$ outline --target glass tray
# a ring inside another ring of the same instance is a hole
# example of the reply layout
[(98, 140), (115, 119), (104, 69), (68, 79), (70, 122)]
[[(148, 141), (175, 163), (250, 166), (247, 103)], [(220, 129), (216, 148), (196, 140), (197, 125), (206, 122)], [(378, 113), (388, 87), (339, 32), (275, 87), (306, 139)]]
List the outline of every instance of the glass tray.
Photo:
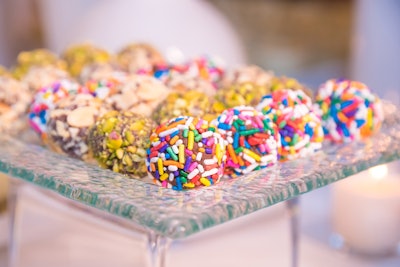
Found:
[(215, 186), (186, 191), (176, 191), (161, 188), (155, 185), (132, 179), (65, 156), (56, 154), (41, 147), (20, 142), (8, 137), (0, 137), (0, 171), (50, 190), (73, 200), (128, 220), (160, 235), (173, 239), (183, 238), (208, 228), (297, 196), (337, 181), (376, 165), (400, 159), (400, 117), (392, 104), (384, 102), (386, 118), (381, 132), (364, 142), (336, 145), (324, 144), (323, 150), (307, 158), (278, 164), (271, 168), (262, 170), (234, 179), (223, 179), (221, 183)]

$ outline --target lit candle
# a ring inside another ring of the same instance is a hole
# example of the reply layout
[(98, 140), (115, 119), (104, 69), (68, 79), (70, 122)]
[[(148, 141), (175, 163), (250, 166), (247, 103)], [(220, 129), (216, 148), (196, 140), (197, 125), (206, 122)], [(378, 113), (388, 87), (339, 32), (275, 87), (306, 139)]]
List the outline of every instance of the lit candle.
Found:
[(337, 183), (333, 187), (333, 225), (334, 231), (340, 234), (344, 239), (346, 244), (352, 249), (358, 252), (373, 255), (382, 255), (389, 254), (395, 251), (397, 246), (400, 241), (400, 175), (397, 176), (388, 174), (388, 165), (382, 165), (373, 168)]

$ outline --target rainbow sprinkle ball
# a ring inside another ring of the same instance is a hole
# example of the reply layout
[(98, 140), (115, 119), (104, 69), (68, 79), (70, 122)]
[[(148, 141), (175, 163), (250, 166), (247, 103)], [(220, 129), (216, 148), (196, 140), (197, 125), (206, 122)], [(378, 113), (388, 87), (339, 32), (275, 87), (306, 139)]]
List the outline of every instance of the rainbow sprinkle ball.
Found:
[(350, 142), (354, 140), (358, 140), (370, 136), (379, 129), (383, 120), (383, 112), (381, 103), (378, 97), (374, 95), (366, 85), (357, 81), (345, 80), (340, 80), (330, 79), (319, 88), (316, 100), (321, 112), (323, 129), (325, 134), (325, 138), (334, 142)]
[(323, 136), (323, 132), (320, 118), (314, 110), (311, 99), (301, 90), (288, 90), (278, 90), (269, 95), (264, 96), (257, 108), (262, 113), (269, 116), (278, 127), (282, 146), (279, 152), (282, 161), (306, 156), (314, 152), (322, 147)]
[(271, 120), (269, 116), (265, 115), (251, 107), (247, 106), (239, 106), (224, 111), (217, 119), (212, 122), (220, 131), (226, 140), (227, 144), (227, 161), (225, 170), (225, 174), (232, 176), (246, 174), (252, 171), (264, 168), (277, 162), (278, 158), (278, 150), (280, 147), (280, 140), (277, 127)]
[(206, 121), (202, 119), (193, 117), (182, 116), (173, 119), (157, 127), (152, 133), (150, 137), (151, 145), (147, 152), (147, 164), (148, 170), (154, 178), (155, 183), (165, 188), (171, 188), (175, 190), (189, 189), (204, 186), (208, 186), (218, 183), (223, 174), (223, 170), (226, 159), (225, 152), (225, 144), (223, 139), (217, 129)]

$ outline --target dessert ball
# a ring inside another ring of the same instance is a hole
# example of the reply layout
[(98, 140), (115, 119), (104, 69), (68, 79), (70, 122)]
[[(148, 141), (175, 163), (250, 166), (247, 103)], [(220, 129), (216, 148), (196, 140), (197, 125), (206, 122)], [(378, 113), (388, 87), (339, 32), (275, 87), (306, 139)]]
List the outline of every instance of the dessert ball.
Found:
[(46, 126), (48, 111), (54, 109), (56, 103), (62, 99), (69, 97), (67, 96), (78, 94), (81, 90), (80, 85), (72, 81), (68, 80), (61, 80), (43, 88), (38, 91), (35, 95), (32, 103), (29, 110), (29, 121), (32, 128), (44, 139), (46, 138)]
[(183, 93), (187, 91), (195, 90), (206, 94), (210, 96), (214, 96), (216, 91), (213, 85), (210, 81), (204, 79), (198, 76), (181, 69), (181, 67), (177, 66), (171, 66), (168, 68), (162, 69), (158, 68), (154, 76), (161, 80), (167, 87), (174, 91)]
[(27, 84), (29, 89), (32, 94), (36, 93), (40, 89), (50, 85), (58, 81), (65, 79), (71, 79), (69, 74), (64, 70), (54, 66), (50, 65), (46, 66), (35, 66), (31, 67), (27, 73), (21, 80)]
[(202, 56), (194, 58), (186, 63), (187, 67), (186, 72), (192, 76), (196, 76), (211, 83), (215, 89), (220, 87), (220, 85), (225, 73), (224, 64), (222, 61), (215, 57), (207, 56)]
[(50, 51), (45, 49), (35, 49), (37, 50), (26, 51), (19, 53), (14, 71), (14, 76), (19, 79), (21, 79), (28, 72), (31, 67), (38, 66), (46, 66), (50, 65), (60, 69), (65, 69), (67, 64), (56, 55)]
[(272, 92), (274, 91), (286, 89), (295, 90), (299, 90), (303, 91), (306, 95), (312, 99), (313, 97), (313, 92), (306, 86), (295, 79), (284, 76), (279, 76), (281, 77), (276, 76), (271, 80), (270, 89)]
[(165, 60), (162, 54), (155, 48), (151, 45), (146, 43), (135, 43), (125, 46), (117, 55), (117, 60), (119, 64), (123, 70), (133, 74), (152, 74), (154, 69), (158, 65), (165, 65)]
[(125, 174), (133, 178), (142, 178), (147, 176), (146, 157), (146, 149), (150, 147), (150, 142), (149, 138), (151, 131), (155, 126), (154, 122), (149, 118), (127, 111), (117, 112), (119, 111), (110, 111), (99, 120), (95, 124), (90, 130), (88, 140), (89, 145), (94, 157), (102, 167), (111, 169), (115, 172)]
[(246, 174), (254, 170), (257, 170), (272, 165), (278, 161), (278, 150), (280, 147), (280, 138), (277, 127), (268, 116), (256, 110), (252, 107), (246, 106), (238, 106), (224, 111), (217, 119), (212, 122), (220, 132), (227, 142), (227, 158), (225, 170), (225, 174), (233, 176), (236, 175)]
[(94, 97), (88, 94), (76, 94), (63, 99), (56, 103), (54, 109), (50, 110), (47, 123), (48, 143), (52, 149), (59, 153), (65, 154), (71, 157), (86, 161), (90, 161), (91, 157), (89, 154), (87, 139), (90, 127), (94, 125), (95, 121), (101, 116), (105, 114), (108, 110), (101, 100)]
[(215, 97), (218, 102), (226, 108), (232, 108), (238, 106), (244, 105), (249, 106), (255, 106), (261, 101), (262, 97), (270, 92), (269, 88), (265, 86), (259, 86), (253, 83), (246, 82), (246, 83), (231, 85), (231, 86), (219, 89)]
[(160, 103), (153, 113), (152, 118), (158, 123), (164, 123), (172, 118), (182, 116), (187, 116), (200, 117), (208, 121), (210, 121), (217, 117), (217, 113), (218, 114), (223, 111), (223, 106), (216, 102), (211, 98), (207, 95), (199, 91), (191, 90), (193, 91), (181, 92), (174, 92), (170, 93), (164, 101)]
[(131, 75), (121, 85), (118, 92), (109, 96), (105, 101), (115, 110), (127, 110), (147, 116), (150, 116), (156, 107), (167, 97), (169, 90), (163, 83), (151, 76), (145, 75)]
[(24, 116), (31, 100), (30, 95), (26, 86), (26, 85), (17, 80), (11, 77), (7, 76), (0, 76), (0, 132), (3, 133), (13, 135), (18, 134), (22, 131), (26, 129), (27, 124)]
[(74, 45), (66, 49), (63, 53), (62, 57), (67, 63), (69, 73), (74, 77), (78, 77), (85, 66), (95, 63), (104, 63), (110, 61), (110, 54), (105, 50), (99, 47), (94, 46), (90, 44), (77, 44), (79, 45)]
[(383, 118), (383, 112), (380, 100), (376, 95), (374, 95), (366, 85), (360, 82), (348, 80), (338, 80), (332, 79), (321, 85), (316, 96), (316, 101), (320, 108), (322, 117), (322, 123), (326, 139), (336, 142), (348, 142), (361, 139), (370, 136), (380, 129)]
[(259, 67), (254, 65), (247, 65), (239, 67), (227, 72), (223, 80), (223, 87), (229, 87), (235, 85), (250, 83), (254, 84), (255, 86), (266, 87), (270, 87), (272, 80), (274, 77), (274, 73), (271, 71), (266, 71)]
[(8, 69), (0, 65), (0, 76), (3, 76), (12, 77), (12, 75), (8, 70)]
[(281, 141), (281, 148), (279, 151), (281, 161), (306, 156), (321, 148), (323, 139), (323, 132), (321, 124), (321, 119), (313, 109), (311, 100), (302, 90), (278, 90), (269, 95), (264, 96), (257, 109), (264, 114), (269, 115), (278, 128)]
[(82, 70), (79, 78), (81, 82), (85, 83), (92, 80), (98, 81), (109, 80), (115, 80), (121, 82), (122, 82), (126, 79), (127, 75), (127, 73), (121, 70), (117, 65), (109, 63), (104, 62), (100, 63), (98, 62), (96, 63), (90, 64), (85, 66)]
[(188, 189), (203, 186), (208, 186), (218, 183), (223, 173), (224, 164), (226, 159), (224, 141), (217, 129), (206, 121), (199, 118), (182, 116), (171, 120), (166, 123), (159, 126), (153, 131), (150, 137), (151, 145), (147, 152), (147, 162), (148, 170), (154, 178), (156, 183), (161, 186), (167, 188), (172, 188), (176, 190)]
[(86, 82), (82, 88), (82, 92), (93, 95), (95, 97), (104, 100), (115, 94), (120, 93), (120, 88), (122, 84), (119, 80), (111, 79), (104, 79), (100, 80), (90, 80)]

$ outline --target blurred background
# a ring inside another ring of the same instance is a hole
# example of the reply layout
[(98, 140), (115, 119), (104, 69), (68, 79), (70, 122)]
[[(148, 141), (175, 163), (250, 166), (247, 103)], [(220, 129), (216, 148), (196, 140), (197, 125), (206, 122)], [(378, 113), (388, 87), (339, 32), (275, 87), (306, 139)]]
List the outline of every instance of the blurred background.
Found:
[[(256, 0), (209, 0), (205, 1), (153, 0), (144, 1), (114, 0), (0, 0), (0, 64), (11, 68), (19, 52), (44, 47), (59, 53), (73, 43), (90, 42), (115, 52), (130, 42), (143, 41), (151, 43), (165, 53), (178, 48), (188, 57), (203, 54), (215, 55), (223, 58), (228, 67), (246, 63), (252, 63), (280, 74), (293, 77), (316, 90), (321, 83), (330, 78), (343, 77), (359, 80), (367, 84), (380, 96), (400, 105), (400, 0), (339, 0), (335, 1), (287, 0), (280, 1)], [(322, 192), (309, 194), (303, 208), (307, 217), (302, 228), (306, 234), (328, 245), (331, 239), (329, 226), (330, 188)], [(392, 256), (388, 258), (367, 260), (340, 258), (350, 266), (400, 266), (399, 256)], [(5, 213), (6, 179), (0, 176), (0, 215)], [(5, 239), (4, 215), (0, 216), (0, 248)], [(306, 266), (320, 266), (309, 257)], [(4, 263), (5, 253), (0, 252), (0, 267)], [(316, 202), (325, 203), (315, 207)]]
[(0, 64), (11, 67), (19, 51), (45, 47), (59, 53), (71, 44), (79, 42), (91, 42), (115, 52), (127, 43), (137, 41), (146, 41), (152, 43), (164, 52), (169, 48), (174, 47), (181, 49), (186, 56), (190, 56), (208, 53), (217, 55), (223, 58), (229, 66), (245, 62), (250, 62), (286, 75), (294, 77), (314, 88), (327, 79), (334, 77), (345, 77), (362, 80), (383, 95), (399, 91), (400, 36), (396, 25), (399, 25), (399, 3), (395, 0), (388, 0), (378, 4), (371, 0), (362, 1), (350, 0), (331, 1), (327, 0), (314, 1), (308, 0), (260, 1), (255, 0), (245, 1), (234, 0), (182, 1), (176, 0), (162, 1), (150, 0), (145, 3), (141, 1), (73, 0), (68, 1), (56, 0), (1, 0), (0, 5)]

